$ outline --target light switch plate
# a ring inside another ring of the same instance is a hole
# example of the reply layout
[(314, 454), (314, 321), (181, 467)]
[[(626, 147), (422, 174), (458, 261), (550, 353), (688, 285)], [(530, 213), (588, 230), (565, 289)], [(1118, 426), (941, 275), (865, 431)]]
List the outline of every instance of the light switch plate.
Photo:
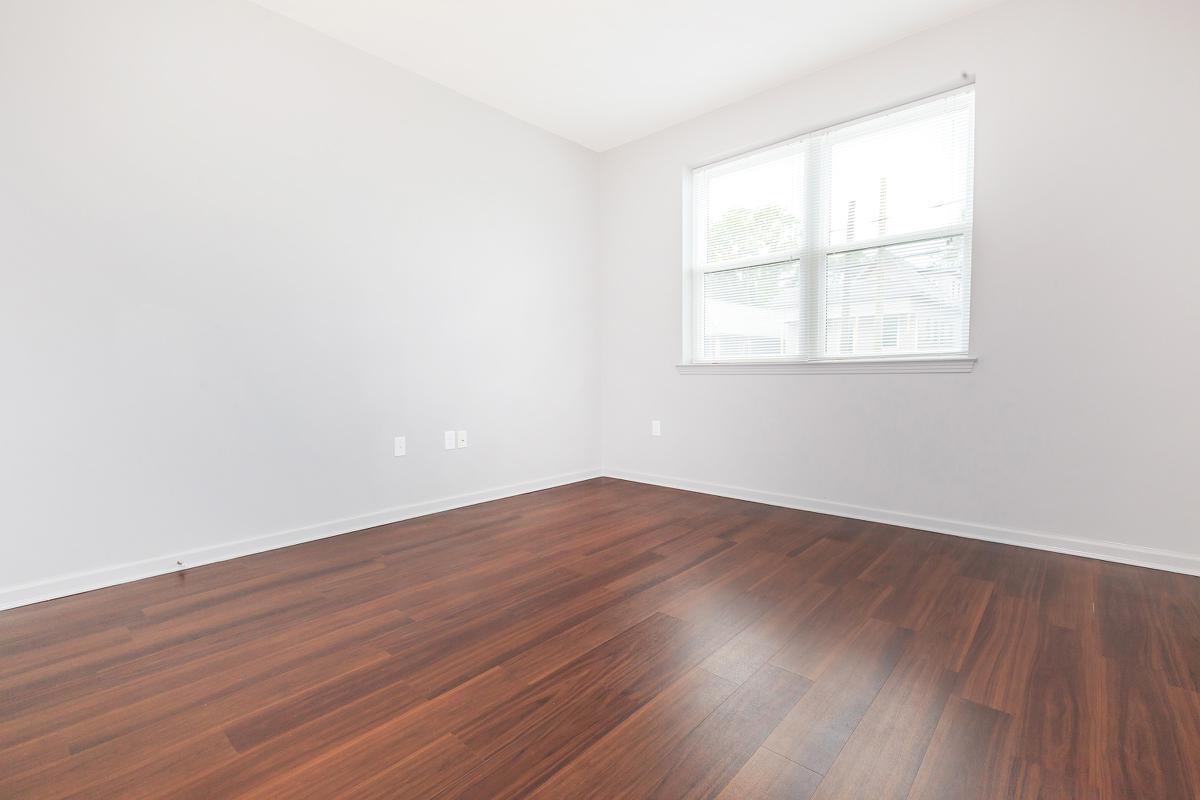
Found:
[(406, 437), (402, 436), (398, 436), (394, 438), (394, 457), (401, 457), (406, 455)]
[(444, 445), (446, 450), (455, 449), (456, 447), (456, 431), (450, 430), (444, 431)]
[(651, 425), (651, 436), (661, 436), (661, 421), (657, 420), (652, 420)]
[(468, 445), (467, 434), (467, 430), (458, 430), (457, 433), (457, 448), (466, 448)]

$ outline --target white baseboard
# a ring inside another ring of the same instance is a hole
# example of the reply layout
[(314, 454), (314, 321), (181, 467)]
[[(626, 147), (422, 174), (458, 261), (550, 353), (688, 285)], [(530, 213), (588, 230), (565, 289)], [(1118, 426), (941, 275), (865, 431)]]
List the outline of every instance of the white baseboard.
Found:
[(387, 509), (372, 513), (165, 556), (120, 564), (91, 571), (75, 573), (15, 586), (0, 588), (0, 610), (12, 608), (177, 571), (182, 568), (176, 562), (183, 561), (183, 568), (191, 568), (421, 516), (576, 482), (601, 476), (600, 470), (585, 470)]
[(882, 523), (1192, 575), (1200, 575), (1200, 556), (1120, 543), (1017, 530), (769, 492), (616, 469), (596, 469), (563, 474), (430, 501), (385, 509), (377, 512), (175, 554), (121, 564), (0, 589), (0, 610), (22, 606), (177, 571), (181, 560), (187, 569), (439, 512), (603, 476), (773, 505)]
[(617, 469), (603, 469), (603, 474), (609, 477), (790, 508), (906, 527), (963, 537), (1115, 562), (1191, 575), (1200, 575), (1200, 555), (1144, 547), (1113, 542), (1010, 529), (982, 524), (951, 520), (776, 493)]

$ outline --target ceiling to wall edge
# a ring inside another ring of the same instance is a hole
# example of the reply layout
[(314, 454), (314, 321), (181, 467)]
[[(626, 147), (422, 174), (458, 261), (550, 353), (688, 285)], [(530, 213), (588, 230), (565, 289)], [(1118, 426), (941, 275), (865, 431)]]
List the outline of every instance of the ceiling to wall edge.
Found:
[(479, 105), (483, 106), (551, 136), (594, 153), (603, 155), (721, 112), (731, 107), (777, 90), (788, 85), (817, 77), (822, 73), (893, 46), (901, 42), (982, 12), (1008, 0), (989, 0), (982, 7), (968, 8), (947, 15), (926, 26), (864, 45), (813, 64), (799, 71), (789, 73), (765, 84), (750, 88), (737, 96), (706, 109), (686, 116), (605, 147), (596, 147), (553, 130), (508, 109), (455, 88), (419, 70), (400, 64), (350, 41), (351, 34), (327, 31), (257, 0), (248, 0), (251, 4), (273, 15), (385, 64), (390, 68), (410, 74)]

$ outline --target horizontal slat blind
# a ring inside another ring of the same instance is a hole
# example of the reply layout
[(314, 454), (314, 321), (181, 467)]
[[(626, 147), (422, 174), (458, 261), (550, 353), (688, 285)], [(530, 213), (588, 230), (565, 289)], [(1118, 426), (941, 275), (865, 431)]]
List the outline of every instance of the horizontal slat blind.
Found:
[(778, 264), (731, 269), (703, 274), (703, 359), (714, 361), (730, 359), (773, 358), (800, 352), (800, 271), (795, 261)]
[(758, 264), (787, 260), (801, 250), (804, 242), (805, 210), (805, 165), (806, 151), (803, 145), (786, 145), (754, 153), (728, 165), (729, 169), (712, 168), (697, 185), (697, 207), (702, 233), (699, 243), (699, 260), (710, 270), (752, 261)]
[(825, 355), (829, 357), (883, 356), (903, 354), (955, 353), (965, 351), (963, 321), (965, 314), (963, 275), (963, 236), (950, 237), (836, 253), (827, 257), (825, 271)]
[(812, 134), (699, 169), (693, 173), (693, 361), (814, 360), (964, 353), (968, 349), (973, 171), (973, 89), (967, 88)]

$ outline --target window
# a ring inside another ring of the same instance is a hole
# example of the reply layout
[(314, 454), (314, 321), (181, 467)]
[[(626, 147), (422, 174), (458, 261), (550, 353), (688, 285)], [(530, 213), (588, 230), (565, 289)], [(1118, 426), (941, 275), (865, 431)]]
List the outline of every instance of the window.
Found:
[(850, 123), (822, 130), (693, 171), (693, 234), (689, 288), (691, 314), (690, 361), (696, 364), (752, 362), (831, 362), (966, 355), (968, 349), (972, 212), (974, 91), (968, 87)]

